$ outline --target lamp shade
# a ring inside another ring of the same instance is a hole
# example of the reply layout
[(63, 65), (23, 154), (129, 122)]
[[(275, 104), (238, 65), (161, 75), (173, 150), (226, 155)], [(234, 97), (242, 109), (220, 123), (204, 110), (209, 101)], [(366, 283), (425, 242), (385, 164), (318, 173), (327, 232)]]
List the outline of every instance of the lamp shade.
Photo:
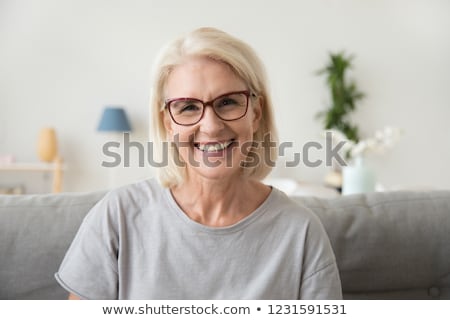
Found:
[(131, 127), (124, 109), (121, 107), (105, 107), (98, 127), (96, 131), (111, 131), (122, 132), (131, 131)]

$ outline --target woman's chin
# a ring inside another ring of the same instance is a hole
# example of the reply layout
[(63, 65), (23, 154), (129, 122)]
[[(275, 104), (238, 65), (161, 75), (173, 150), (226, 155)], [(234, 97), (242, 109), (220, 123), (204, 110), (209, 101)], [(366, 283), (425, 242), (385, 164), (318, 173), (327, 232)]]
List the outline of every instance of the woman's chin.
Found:
[(191, 176), (198, 176), (214, 180), (223, 181), (223, 179), (227, 179), (233, 177), (239, 177), (242, 171), (242, 167), (238, 163), (228, 162), (226, 158), (215, 157), (211, 157), (205, 161), (204, 159), (197, 161), (198, 166), (189, 166), (188, 172), (189, 170)]
[(239, 148), (235, 148), (234, 144), (222, 150), (210, 150), (206, 151), (194, 146), (192, 148), (189, 155), (186, 154), (182, 155), (185, 163), (187, 163), (188, 171), (190, 176), (195, 176), (197, 175), (213, 179), (224, 179), (235, 175), (239, 175), (242, 171), (241, 163), (244, 159), (240, 153)]

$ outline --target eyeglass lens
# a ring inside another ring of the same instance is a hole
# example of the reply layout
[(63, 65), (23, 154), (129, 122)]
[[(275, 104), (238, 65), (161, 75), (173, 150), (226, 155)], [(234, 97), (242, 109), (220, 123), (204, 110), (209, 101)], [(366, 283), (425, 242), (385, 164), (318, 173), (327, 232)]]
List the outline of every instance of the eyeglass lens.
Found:
[[(248, 92), (240, 92), (238, 93), (232, 93), (220, 96), (209, 103), (213, 108), (218, 117), (224, 120), (233, 120), (238, 119), (244, 116), (246, 112), (248, 101)], [(180, 124), (188, 125), (189, 124), (194, 124), (200, 120), (203, 114), (205, 106), (204, 102), (196, 99), (186, 98), (176, 99), (170, 102), (168, 106), (174, 121)]]

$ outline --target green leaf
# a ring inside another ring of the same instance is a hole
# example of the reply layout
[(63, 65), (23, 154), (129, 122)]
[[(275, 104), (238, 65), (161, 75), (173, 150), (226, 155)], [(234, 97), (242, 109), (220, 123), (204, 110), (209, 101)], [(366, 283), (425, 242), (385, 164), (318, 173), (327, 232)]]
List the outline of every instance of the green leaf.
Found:
[(365, 94), (359, 91), (355, 82), (346, 80), (346, 72), (352, 67), (353, 55), (346, 55), (344, 51), (337, 53), (329, 53), (329, 60), (325, 67), (319, 70), (316, 75), (326, 76), (326, 83), (329, 89), (332, 102), (328, 108), (316, 114), (316, 119), (322, 119), (324, 124), (325, 129), (335, 129), (341, 131), (348, 139), (356, 142), (359, 141), (359, 131), (357, 126), (351, 123), (349, 118), (350, 114), (356, 110), (356, 102), (364, 98)]

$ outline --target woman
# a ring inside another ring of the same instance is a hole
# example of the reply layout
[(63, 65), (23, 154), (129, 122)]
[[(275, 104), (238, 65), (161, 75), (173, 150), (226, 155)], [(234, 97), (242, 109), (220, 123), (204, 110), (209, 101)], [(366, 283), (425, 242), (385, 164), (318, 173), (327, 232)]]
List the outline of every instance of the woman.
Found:
[(83, 223), (56, 276), (61, 285), (69, 291), (71, 298), (102, 299), (341, 299), (340, 283), (334, 256), (325, 232), (317, 218), (306, 209), (298, 206), (280, 191), (260, 182), (268, 173), (276, 151), (272, 144), (262, 142), (275, 136), (271, 103), (261, 62), (250, 47), (241, 41), (221, 31), (210, 28), (201, 28), (165, 47), (156, 64), (151, 106), (153, 114), (154, 144), (160, 147), (159, 155), (164, 159), (164, 150), (169, 151), (169, 165), (160, 169), (159, 180), (144, 181), (112, 191), (92, 209)]

